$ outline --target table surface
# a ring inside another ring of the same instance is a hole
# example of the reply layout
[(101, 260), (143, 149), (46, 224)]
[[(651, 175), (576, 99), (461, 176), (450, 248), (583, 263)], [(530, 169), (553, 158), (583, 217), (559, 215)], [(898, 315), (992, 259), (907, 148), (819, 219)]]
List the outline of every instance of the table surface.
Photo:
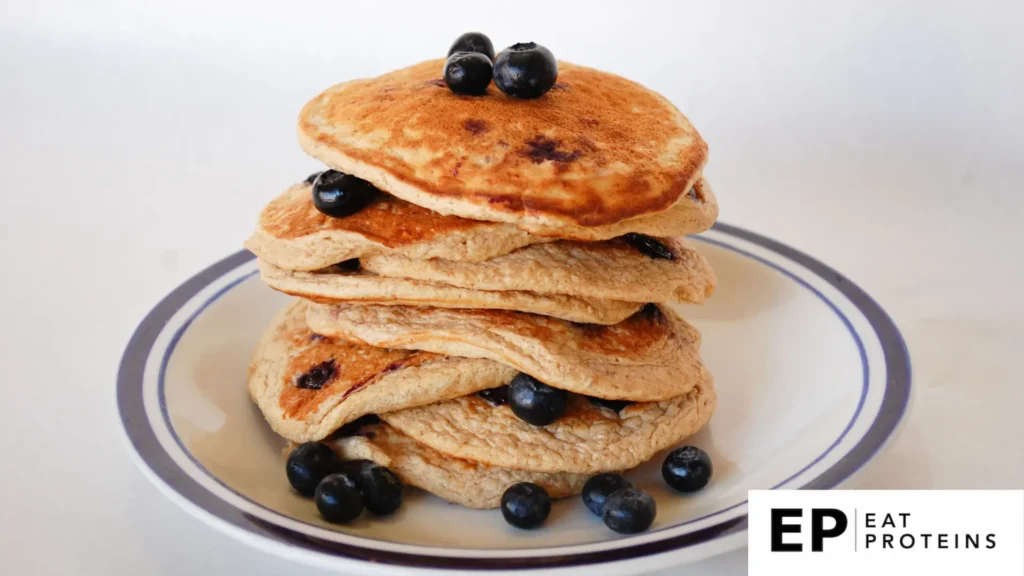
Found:
[[(1021, 3), (854, 2), (850, 3), (657, 3), (602, 8), (593, 2), (519, 4), (516, 10), (474, 1), (454, 6), (313, 2), (178, 2), (0, 2), (0, 209), (2, 294), (12, 306), (0, 324), (0, 352), (7, 367), (0, 397), (7, 410), (0, 424), (0, 446), (10, 461), (0, 479), (0, 554), (10, 574), (288, 574), (296, 567), (216, 533), (169, 502), (135, 470), (120, 435), (112, 389), (120, 354), (137, 322), (167, 292), (204, 266), (239, 248), (263, 202), (319, 165), (300, 151), (294, 136), (295, 115), (306, 100), (333, 82), (378, 74), (438, 54), (463, 30), (483, 29), (501, 46), (522, 40), (539, 40), (563, 59), (615, 71), (662, 91), (686, 113), (711, 145), (710, 175), (722, 204), (722, 220), (774, 237), (822, 259), (861, 285), (889, 311), (906, 336), (914, 365), (915, 395), (908, 423), (895, 443), (856, 480), (862, 488), (1024, 488), (1021, 418), (1024, 401), (1018, 358), (1024, 345), (1021, 255), (1024, 244), (1024, 147), (1024, 68)], [(745, 574), (745, 551), (701, 563), (693, 573)]]

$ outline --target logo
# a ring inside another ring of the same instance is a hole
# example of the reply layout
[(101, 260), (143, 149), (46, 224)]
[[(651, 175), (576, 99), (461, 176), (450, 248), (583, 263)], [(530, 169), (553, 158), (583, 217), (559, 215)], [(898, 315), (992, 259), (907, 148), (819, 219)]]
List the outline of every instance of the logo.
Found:
[(885, 575), (927, 571), (931, 575), (951, 574), (1022, 575), (1024, 571), (1024, 491), (751, 491), (749, 502), (748, 554), (750, 575), (784, 574), (793, 576), (827, 574)]
[[(847, 515), (840, 510), (832, 508), (815, 508), (811, 511), (811, 551), (822, 552), (825, 538), (835, 538), (845, 533), (848, 525)], [(787, 524), (783, 522), (787, 518), (802, 518), (804, 511), (800, 508), (772, 508), (771, 513), (771, 552), (803, 552), (803, 543), (784, 543), (782, 536), (786, 532), (801, 533), (801, 528), (799, 524)], [(833, 524), (831, 528), (825, 529), (825, 518), (832, 518)]]

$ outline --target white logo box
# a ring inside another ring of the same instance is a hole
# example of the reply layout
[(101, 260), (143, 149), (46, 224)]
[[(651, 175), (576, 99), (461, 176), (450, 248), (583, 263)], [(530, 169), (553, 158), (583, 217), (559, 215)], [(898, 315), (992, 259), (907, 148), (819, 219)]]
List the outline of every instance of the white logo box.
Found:
[[(1024, 576), (1024, 491), (875, 491), (871, 490), (813, 491), (758, 490), (749, 492), (749, 526), (748, 539), (749, 573), (753, 576), (779, 575), (794, 576), (844, 575), (871, 576), (898, 574), (1014, 576)], [(773, 528), (776, 539), (773, 552)]]

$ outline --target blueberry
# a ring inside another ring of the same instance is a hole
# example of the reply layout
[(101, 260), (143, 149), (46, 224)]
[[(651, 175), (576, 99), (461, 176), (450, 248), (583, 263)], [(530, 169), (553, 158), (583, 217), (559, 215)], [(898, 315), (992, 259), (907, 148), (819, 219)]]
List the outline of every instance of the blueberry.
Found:
[(551, 508), (551, 500), (545, 489), (531, 482), (522, 482), (513, 485), (506, 489), (501, 498), (501, 510), (506, 522), (518, 528), (531, 529), (541, 525), (549, 515)]
[(631, 246), (643, 254), (655, 259), (659, 259), (674, 260), (674, 255), (669, 248), (659, 241), (652, 237), (635, 233), (627, 233), (622, 238)]
[(603, 514), (604, 523), (613, 531), (624, 534), (632, 534), (647, 530), (654, 521), (656, 514), (656, 504), (653, 498), (645, 491), (634, 488), (623, 488), (609, 495), (605, 503)]
[(491, 61), (483, 54), (476, 52), (460, 52), (449, 57), (445, 63), (443, 71), (443, 76), (445, 83), (451, 91), (457, 94), (478, 96), (485, 94), (492, 77), (492, 68)]
[[(362, 427), (379, 423), (380, 419), (375, 415), (365, 415), (343, 425), (332, 433), (331, 438), (336, 439), (360, 435)], [(365, 460), (358, 461), (346, 461), (341, 464), (342, 469), (344, 469), (353, 462), (370, 462)]]
[(478, 396), (486, 401), (492, 406), (497, 407), (506, 404), (508, 401), (508, 385), (504, 385), (498, 387), (482, 390), (476, 393)]
[(557, 63), (552, 53), (547, 48), (532, 42), (516, 44), (500, 52), (494, 62), (493, 75), (495, 83), (500, 90), (510, 96), (526, 99), (537, 98), (549, 91), (555, 83), (558, 75)]
[(661, 311), (657, 305), (653, 303), (646, 303), (636, 315), (640, 315), (645, 316), (649, 318), (654, 318), (661, 315)]
[(307, 185), (308, 184), (312, 185), (315, 181), (322, 173), (322, 171), (320, 172), (315, 172), (309, 175), (304, 181)]
[(336, 471), (339, 463), (339, 459), (332, 449), (324, 444), (316, 442), (307, 442), (299, 446), (292, 451), (287, 460), (286, 471), (289, 482), (299, 493), (308, 496), (312, 496), (317, 486), (324, 477)]
[(359, 481), (359, 486), (362, 493), (363, 504), (371, 512), (378, 515), (390, 515), (401, 506), (403, 494), (403, 485), (397, 476), (388, 468), (375, 464), (371, 466), (363, 466)]
[(708, 484), (713, 472), (712, 462), (709, 455), (702, 449), (692, 446), (685, 446), (671, 452), (666, 458), (662, 466), (662, 475), (666, 483), (676, 490), (687, 493), (699, 490)]
[(358, 460), (350, 460), (341, 462), (338, 468), (338, 471), (351, 475), (354, 480), (361, 486), (364, 473), (370, 468), (379, 465), (370, 460), (362, 459)]
[(322, 389), (324, 385), (331, 381), (335, 375), (336, 371), (335, 361), (330, 359), (312, 367), (298, 377), (295, 382), (296, 387), (304, 389), (310, 389), (317, 390)]
[(333, 473), (324, 478), (315, 489), (315, 499), (317, 507), (322, 517), (329, 522), (336, 523), (347, 523), (358, 517), (364, 509), (363, 499), (359, 489), (357, 483), (351, 475), (346, 473)]
[(402, 502), (404, 486), (396, 475), (389, 469), (369, 460), (353, 460), (342, 462), (339, 467), (339, 472), (347, 474), (353, 478), (361, 492), (364, 506), (373, 513), (379, 515), (389, 515), (399, 508)]
[(352, 258), (335, 264), (331, 267), (334, 271), (341, 272), (358, 272), (361, 268), (361, 261), (357, 258)]
[(563, 414), (566, 407), (568, 396), (566, 391), (551, 387), (524, 373), (519, 373), (510, 383), (508, 393), (508, 402), (513, 413), (520, 419), (537, 426), (544, 426), (553, 422)]
[(451, 56), (456, 53), (463, 52), (481, 53), (486, 56), (488, 60), (493, 61), (495, 55), (493, 45), (490, 39), (482, 33), (478, 32), (470, 32), (460, 35), (451, 46), (448, 52), (447, 56)]
[(596, 515), (602, 516), (605, 503), (609, 495), (619, 490), (632, 487), (631, 483), (622, 476), (614, 473), (601, 473), (590, 478), (585, 484), (582, 491), (582, 499), (587, 508)]
[(619, 412), (624, 408), (632, 403), (631, 401), (623, 400), (611, 400), (594, 397), (586, 397), (593, 404), (597, 406), (607, 408), (617, 413)]
[(344, 173), (333, 170), (327, 170), (319, 175), (313, 183), (312, 194), (315, 207), (325, 215), (338, 218), (348, 216), (357, 212), (369, 203), (376, 195), (378, 191), (373, 185), (366, 181)]

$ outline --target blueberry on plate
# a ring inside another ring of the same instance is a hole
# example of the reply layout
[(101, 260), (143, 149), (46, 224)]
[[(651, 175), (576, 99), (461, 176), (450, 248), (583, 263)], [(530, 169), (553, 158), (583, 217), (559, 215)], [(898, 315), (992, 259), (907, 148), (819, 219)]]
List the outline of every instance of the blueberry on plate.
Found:
[(312, 496), (317, 486), (324, 477), (336, 471), (339, 463), (339, 459), (333, 450), (325, 444), (314, 442), (308, 442), (300, 445), (292, 451), (287, 460), (286, 473), (290, 483), (301, 495)]
[(495, 56), (492, 41), (485, 34), (478, 32), (468, 32), (459, 36), (451, 46), (448, 52), (447, 56), (451, 56), (456, 53), (463, 52), (467, 52), (480, 53), (486, 56), (492, 62)]
[(512, 412), (520, 419), (537, 426), (544, 426), (553, 422), (563, 414), (566, 407), (568, 396), (566, 391), (551, 387), (524, 373), (519, 373), (509, 385), (508, 400)]
[(713, 469), (711, 458), (704, 450), (694, 446), (685, 446), (671, 452), (666, 458), (662, 466), (662, 475), (666, 483), (677, 491), (688, 493), (698, 491), (707, 485), (712, 475)]
[(363, 499), (356, 481), (349, 473), (334, 473), (325, 477), (315, 489), (315, 500), (317, 508), (324, 519), (333, 523), (347, 523), (358, 517), (364, 509)]
[(538, 98), (549, 91), (555, 84), (558, 73), (557, 62), (549, 49), (532, 42), (514, 44), (499, 53), (494, 63), (493, 70), (494, 81), (498, 88), (507, 95), (524, 99)]
[(590, 478), (585, 484), (582, 491), (582, 498), (585, 505), (595, 515), (602, 516), (607, 498), (613, 493), (619, 490), (632, 487), (631, 483), (622, 476), (614, 473), (601, 473)]
[(316, 208), (325, 215), (338, 218), (348, 216), (357, 212), (367, 205), (376, 195), (378, 191), (371, 183), (356, 177), (334, 170), (327, 170), (319, 175), (314, 181), (312, 190), (313, 202)]
[(545, 489), (531, 482), (522, 482), (513, 485), (506, 489), (501, 498), (501, 510), (506, 522), (513, 526), (524, 529), (530, 529), (540, 526), (546, 519), (550, 513), (551, 507), (551, 500)]
[(371, 512), (378, 515), (390, 515), (401, 506), (403, 498), (403, 485), (397, 476), (389, 468), (375, 464), (363, 467), (358, 481), (361, 492), (364, 506)]
[(617, 491), (608, 496), (603, 511), (603, 518), (605, 525), (614, 531), (623, 534), (631, 534), (645, 531), (650, 527), (656, 517), (656, 504), (652, 496), (645, 491), (634, 488), (625, 488)]
[(451, 91), (457, 94), (477, 96), (485, 94), (492, 78), (492, 65), (490, 60), (483, 54), (476, 52), (460, 52), (450, 56), (445, 63), (443, 71), (443, 78), (445, 83)]

